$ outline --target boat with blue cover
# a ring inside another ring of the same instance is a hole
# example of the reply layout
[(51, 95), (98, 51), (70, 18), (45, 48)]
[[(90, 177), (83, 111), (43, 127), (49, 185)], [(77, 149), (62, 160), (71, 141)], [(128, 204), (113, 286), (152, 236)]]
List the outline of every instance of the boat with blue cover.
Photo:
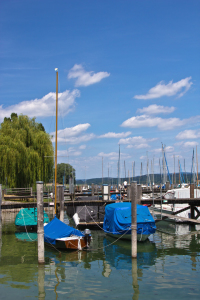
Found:
[[(114, 203), (106, 205), (105, 210), (104, 222), (103, 226), (104, 232), (116, 238), (131, 239), (131, 224), (132, 220), (131, 209), (131, 203), (127, 202), (117, 202), (119, 203)], [(137, 241), (145, 241), (151, 234), (155, 233), (156, 229), (155, 221), (149, 211), (148, 207), (137, 204)]]
[(46, 244), (55, 248), (59, 249), (80, 250), (86, 249), (88, 248), (90, 244), (91, 238), (90, 230), (86, 229), (83, 232), (68, 225), (61, 221), (55, 217), (54, 218), (51, 222), (44, 226), (44, 240)]
[[(15, 224), (18, 230), (35, 231), (37, 231), (37, 208), (22, 208), (18, 213), (16, 216), (15, 220)], [(48, 223), (49, 222), (49, 218), (46, 212), (44, 210), (44, 223)]]

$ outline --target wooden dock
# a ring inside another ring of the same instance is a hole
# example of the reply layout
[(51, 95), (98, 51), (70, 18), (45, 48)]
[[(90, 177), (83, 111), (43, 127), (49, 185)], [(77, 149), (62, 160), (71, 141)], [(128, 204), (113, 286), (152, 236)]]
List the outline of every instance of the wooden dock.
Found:
[[(180, 210), (175, 212), (172, 212), (172, 214), (168, 214), (164, 212), (162, 212), (162, 220), (167, 218), (176, 219), (181, 219), (179, 220), (200, 224), (200, 220), (197, 220), (198, 217), (200, 217), (200, 212), (198, 208), (199, 206), (200, 208), (200, 198), (186, 198), (182, 199), (167, 199), (169, 200), (163, 199), (146, 199), (138, 200), (139, 203), (143, 204), (147, 204), (151, 205), (156, 204), (160, 205), (163, 204), (176, 204), (178, 203), (183, 204), (187, 204), (186, 208)], [(29, 196), (15, 196), (13, 200), (15, 201), (4, 201), (3, 202), (0, 209), (5, 210), (10, 210), (15, 209), (26, 208), (37, 207), (37, 202), (17, 202), (16, 200), (20, 199), (21, 200), (25, 200), (28, 198), (34, 198), (34, 196), (31, 197)], [(69, 206), (104, 206), (111, 203), (115, 203), (117, 201), (113, 200), (109, 201), (101, 200), (85, 200), (77, 201), (79, 200), (71, 201), (73, 200), (68, 200), (64, 202), (64, 206), (67, 208)], [(175, 215), (187, 209), (191, 209), (191, 219), (180, 217)], [(45, 202), (44, 203), (44, 207), (52, 207), (51, 203)], [(160, 213), (154, 210), (155, 215)], [(122, 202), (129, 202), (131, 201), (125, 200)], [(196, 217), (194, 217), (195, 215), (195, 210), (197, 213)], [(58, 201), (57, 205), (59, 208), (59, 203)], [(9, 197), (9, 200), (11, 200), (12, 197)], [(150, 207), (150, 211), (152, 212), (152, 210)]]

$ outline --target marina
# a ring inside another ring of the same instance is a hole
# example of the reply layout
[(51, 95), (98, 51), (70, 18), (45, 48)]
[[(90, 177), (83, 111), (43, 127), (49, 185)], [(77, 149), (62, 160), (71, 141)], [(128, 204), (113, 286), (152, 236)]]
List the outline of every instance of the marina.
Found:
[[(138, 251), (137, 260), (132, 260), (130, 242), (123, 240), (116, 240), (106, 235), (100, 230), (92, 230), (91, 251), (62, 252), (45, 246), (45, 265), (38, 265), (37, 258), (37, 234), (33, 235), (29, 234), (25, 237), (16, 236), (14, 222), (16, 214), (4, 210), (2, 214), (2, 236), (0, 250), (0, 291), (1, 299), (11, 299), (14, 294), (16, 300), (25, 298), (34, 299), (130, 299), (138, 300), (150, 299), (169, 299), (173, 298), (182, 299), (199, 299), (200, 289), (199, 283), (200, 279), (200, 231), (195, 226), (183, 224), (169, 224), (163, 221), (158, 230), (145, 243), (138, 243)], [(65, 223), (70, 221), (65, 213)]]
[(0, 140), (0, 300), (22, 300), (26, 299), (53, 300), (116, 300), (200, 300), (200, 183), (199, 160), (200, 129), (199, 98), (200, 90), (199, 71), (200, 1), (147, 1), (90, 1), (46, 1), (9, 0), (1, 2), (1, 39)]

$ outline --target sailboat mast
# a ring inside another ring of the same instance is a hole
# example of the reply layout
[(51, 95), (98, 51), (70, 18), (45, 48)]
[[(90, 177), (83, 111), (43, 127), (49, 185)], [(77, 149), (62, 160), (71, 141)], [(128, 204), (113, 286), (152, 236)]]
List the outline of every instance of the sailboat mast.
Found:
[(58, 125), (58, 70), (57, 68), (55, 69), (56, 73), (56, 127), (55, 144), (55, 216), (56, 214), (56, 208), (57, 192), (57, 135), (58, 127), (57, 129)]

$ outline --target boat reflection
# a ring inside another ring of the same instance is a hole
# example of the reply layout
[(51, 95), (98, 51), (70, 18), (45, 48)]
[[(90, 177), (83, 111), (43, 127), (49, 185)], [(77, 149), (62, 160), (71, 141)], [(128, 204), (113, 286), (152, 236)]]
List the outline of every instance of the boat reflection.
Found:
[[(113, 244), (113, 238), (106, 237), (103, 241), (105, 256), (105, 261), (110, 264), (110, 266), (114, 267), (117, 269), (127, 269), (131, 270), (132, 266), (131, 248), (131, 244), (130, 241), (124, 241), (120, 240)], [(157, 256), (157, 251), (155, 243), (151, 242), (148, 239), (146, 242), (137, 244), (137, 262), (138, 266), (143, 265), (149, 266), (154, 264)]]

